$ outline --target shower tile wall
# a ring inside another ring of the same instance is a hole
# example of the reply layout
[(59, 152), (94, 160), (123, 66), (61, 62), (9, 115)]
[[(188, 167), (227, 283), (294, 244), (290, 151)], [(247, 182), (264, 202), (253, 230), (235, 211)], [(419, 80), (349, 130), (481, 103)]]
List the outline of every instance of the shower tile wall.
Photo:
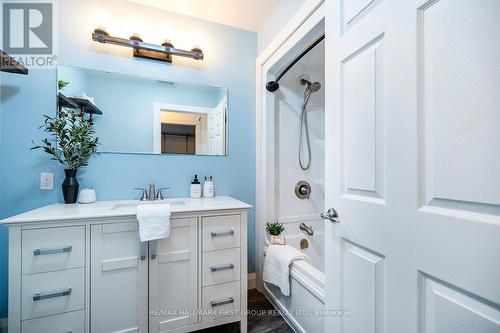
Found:
[[(325, 108), (324, 99), (324, 44), (322, 43), (307, 55), (284, 76), (280, 82), (280, 92), (278, 96), (276, 139), (277, 169), (276, 179), (278, 182), (277, 213), (280, 218), (289, 221), (291, 217), (298, 217), (315, 216), (324, 209), (324, 112)], [(303, 76), (312, 82), (319, 81), (323, 86), (320, 91), (313, 94), (310, 98), (307, 108), (312, 157), (310, 170), (302, 171), (298, 163), (300, 117), (305, 88), (298, 83), (300, 77)], [(310, 199), (301, 200), (296, 197), (294, 190), (296, 183), (301, 180), (305, 180), (311, 184), (312, 190)]]

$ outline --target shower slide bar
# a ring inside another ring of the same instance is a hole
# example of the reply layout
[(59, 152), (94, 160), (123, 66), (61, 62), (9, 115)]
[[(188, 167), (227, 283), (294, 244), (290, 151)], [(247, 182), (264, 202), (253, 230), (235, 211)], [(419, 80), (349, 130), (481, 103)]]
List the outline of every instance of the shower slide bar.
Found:
[(318, 37), (306, 48), (294, 59), (290, 62), (287, 66), (277, 77), (274, 81), (269, 81), (266, 85), (266, 89), (270, 92), (274, 92), (278, 90), (279, 88), (279, 81), (285, 73), (289, 71), (297, 62), (316, 46), (325, 38), (325, 33), (323, 33)]

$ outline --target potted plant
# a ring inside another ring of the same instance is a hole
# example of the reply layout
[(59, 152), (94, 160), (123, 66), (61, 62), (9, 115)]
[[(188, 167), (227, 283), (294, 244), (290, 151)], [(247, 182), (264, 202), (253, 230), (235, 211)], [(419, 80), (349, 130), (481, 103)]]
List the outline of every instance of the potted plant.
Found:
[(43, 149), (43, 151), (50, 155), (52, 160), (55, 160), (64, 165), (66, 177), (62, 185), (63, 194), (65, 203), (75, 203), (77, 198), (79, 186), (76, 176), (78, 168), (88, 165), (88, 161), (92, 154), (96, 153), (99, 142), (98, 137), (95, 137), (95, 131), (92, 123), (81, 118), (72, 110), (60, 110), (55, 117), (44, 115), (44, 124), (39, 128), (50, 134), (50, 138), (45, 138), (40, 145), (35, 145), (30, 149)]
[(68, 84), (69, 86), (69, 82), (67, 81), (62, 80), (58, 80), (58, 88), (59, 90), (63, 90)]
[(283, 235), (282, 234), (285, 229), (285, 228), (282, 223), (276, 222), (274, 223), (267, 223), (266, 225), (266, 229), (268, 233), (270, 236), (270, 243), (274, 245), (283, 245), (285, 244), (285, 240)]

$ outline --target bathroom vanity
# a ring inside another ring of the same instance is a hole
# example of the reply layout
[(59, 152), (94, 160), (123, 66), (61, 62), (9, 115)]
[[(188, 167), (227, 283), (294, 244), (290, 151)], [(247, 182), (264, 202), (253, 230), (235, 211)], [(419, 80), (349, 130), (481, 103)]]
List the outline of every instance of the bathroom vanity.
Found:
[(0, 224), (9, 226), (9, 333), (70, 332), (74, 333), (129, 332), (148, 333), (165, 332), (187, 332), (232, 322), (240, 322), (241, 332), (246, 332), (247, 286), (247, 211), (251, 206), (232, 198), (222, 196), (209, 199), (178, 198), (148, 203), (170, 202), (172, 211), (170, 237), (141, 244), (139, 240), (136, 207), (142, 201), (103, 201), (90, 204), (55, 204), (5, 219)]

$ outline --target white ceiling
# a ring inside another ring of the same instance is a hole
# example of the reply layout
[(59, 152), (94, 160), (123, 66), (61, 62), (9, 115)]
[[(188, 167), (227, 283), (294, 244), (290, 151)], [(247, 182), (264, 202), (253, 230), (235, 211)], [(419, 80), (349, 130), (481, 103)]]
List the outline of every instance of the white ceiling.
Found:
[(258, 32), (267, 19), (272, 13), (281, 0), (128, 0), (130, 1), (186, 15), (199, 18), (218, 23), (255, 32)]

